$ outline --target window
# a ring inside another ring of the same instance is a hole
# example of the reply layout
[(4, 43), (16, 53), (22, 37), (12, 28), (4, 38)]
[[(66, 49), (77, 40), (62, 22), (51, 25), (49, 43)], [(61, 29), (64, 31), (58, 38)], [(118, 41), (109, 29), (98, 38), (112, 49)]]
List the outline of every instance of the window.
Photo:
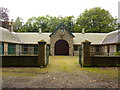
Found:
[(120, 45), (117, 45), (117, 52), (120, 51)]
[(4, 55), (4, 43), (2, 42), (0, 42), (0, 55)]
[(23, 54), (28, 54), (28, 45), (22, 45), (22, 50)]
[(78, 45), (74, 45), (74, 51), (78, 51)]
[(38, 54), (38, 45), (34, 45), (34, 54)]
[(8, 43), (8, 55), (14, 55), (16, 52), (16, 45), (11, 43)]
[(100, 52), (101, 48), (101, 46), (96, 46), (96, 47), (95, 51), (98, 52)]

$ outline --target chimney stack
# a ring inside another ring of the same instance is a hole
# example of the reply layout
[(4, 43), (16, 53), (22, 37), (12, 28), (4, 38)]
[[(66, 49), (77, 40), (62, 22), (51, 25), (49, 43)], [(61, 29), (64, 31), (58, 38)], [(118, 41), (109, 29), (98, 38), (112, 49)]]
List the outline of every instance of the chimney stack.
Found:
[(39, 28), (39, 34), (43, 33), (42, 32), (41, 28)]
[(82, 34), (85, 34), (85, 28), (82, 28)]
[(13, 24), (12, 26), (13, 22), (13, 20), (12, 18), (10, 23), (9, 21), (9, 28), (10, 32), (13, 32)]

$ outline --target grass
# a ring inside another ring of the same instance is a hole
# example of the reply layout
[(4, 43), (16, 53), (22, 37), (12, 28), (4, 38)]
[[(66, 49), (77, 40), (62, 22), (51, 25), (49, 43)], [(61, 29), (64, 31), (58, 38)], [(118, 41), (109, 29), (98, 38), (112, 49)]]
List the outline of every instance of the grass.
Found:
[(72, 74), (79, 72), (84, 72), (82, 73), (86, 72), (91, 73), (95, 75), (107, 75), (109, 77), (117, 77), (118, 75), (118, 70), (117, 68), (105, 67), (80, 67), (78, 60), (79, 60), (78, 57), (66, 56), (50, 56), (49, 66), (45, 68), (31, 67), (18, 67), (18, 68), (16, 67), (2, 68), (2, 76), (5, 77), (26, 77), (35, 76), (40, 74), (49, 73), (47, 72), (51, 73), (54, 72), (52, 73), (57, 72), (65, 72), (74, 73)]
[(89, 68), (81, 68), (81, 70), (90, 72), (96, 74), (103, 75), (107, 75), (109, 77), (118, 77), (118, 68), (116, 67), (89, 67), (91, 68), (87, 67)]

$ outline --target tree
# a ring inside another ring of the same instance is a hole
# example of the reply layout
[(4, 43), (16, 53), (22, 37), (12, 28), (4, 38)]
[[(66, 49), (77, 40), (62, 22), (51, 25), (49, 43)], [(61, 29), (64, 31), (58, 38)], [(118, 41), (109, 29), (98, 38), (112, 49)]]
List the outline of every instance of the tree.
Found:
[(76, 22), (76, 26), (75, 24), (74, 30), (77, 29), (80, 33), (82, 30), (82, 28), (85, 28), (85, 32), (101, 33), (105, 33), (110, 32), (116, 30), (118, 25), (117, 24), (117, 19), (113, 18), (110, 14), (109, 12), (104, 9), (101, 9), (100, 7), (96, 7), (89, 10), (86, 10), (81, 14), (80, 15), (77, 19)]
[(9, 21), (9, 14), (8, 16), (9, 10), (7, 8), (1, 7), (0, 8), (0, 19), (4, 20), (5, 21)]
[(16, 22), (13, 22), (13, 30), (16, 32), (22, 28), (23, 23), (23, 19), (20, 17), (16, 17), (18, 18), (14, 21)]
[[(16, 31), (21, 32), (38, 32), (39, 28), (41, 28), (42, 32), (53, 32), (60, 23), (63, 23), (67, 28), (67, 29), (72, 31), (73, 30), (74, 22), (74, 16), (61, 17), (61, 16), (56, 17), (52, 17), (52, 16), (47, 15), (45, 16), (33, 17), (29, 18), (27, 22), (21, 27), (19, 26), (21, 26), (21, 22), (20, 22), (19, 18), (16, 19), (14, 27), (15, 26), (16, 27)], [(19, 27), (21, 28), (18, 28)]]
[(75, 31), (73, 31), (74, 23), (75, 23), (74, 16), (69, 16), (62, 18), (62, 21), (60, 22), (64, 23), (64, 24), (67, 28), (69, 30), (73, 32)]
[(58, 16), (60, 17), (50, 17), (47, 27), (47, 30), (49, 30), (49, 32), (53, 32), (60, 23), (62, 23), (66, 26), (68, 30), (72, 31), (73, 30), (74, 22), (74, 16), (70, 16), (64, 17)]

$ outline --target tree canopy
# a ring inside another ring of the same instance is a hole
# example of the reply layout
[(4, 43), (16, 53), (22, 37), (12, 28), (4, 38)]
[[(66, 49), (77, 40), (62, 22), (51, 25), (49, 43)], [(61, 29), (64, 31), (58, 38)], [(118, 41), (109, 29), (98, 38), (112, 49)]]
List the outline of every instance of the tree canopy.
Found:
[(14, 21), (16, 22), (13, 22), (13, 30), (16, 31), (20, 30), (22, 27), (23, 23), (23, 19), (20, 17), (16, 17), (18, 18)]
[(9, 14), (8, 16), (9, 10), (7, 8), (1, 7), (0, 8), (0, 19), (4, 20), (5, 21), (9, 21)]
[(67, 27), (67, 29), (71, 31), (72, 32), (81, 32), (83, 28), (85, 28), (85, 32), (98, 33), (105, 33), (113, 31), (119, 28), (118, 27), (117, 19), (112, 17), (109, 12), (104, 9), (101, 9), (100, 7), (96, 7), (88, 10), (86, 10), (81, 14), (79, 16), (76, 20), (74, 17), (75, 16), (71, 16), (61, 17), (63, 16), (53, 17), (48, 15), (44, 16), (34, 17), (29, 18), (27, 22), (23, 25), (21, 23), (18, 17), (15, 22), (17, 25), (13, 28), (17, 28), (14, 30), (17, 32), (38, 32), (39, 28), (41, 28), (42, 32), (50, 32), (54, 31), (59, 24), (62, 23)]
[(100, 7), (96, 7), (89, 10), (86, 10), (81, 14), (80, 15), (78, 18), (77, 17), (75, 29), (79, 29), (81, 33), (83, 27), (84, 28), (85, 28), (86, 31), (85, 32), (101, 33), (105, 33), (110, 32), (116, 30), (118, 25), (117, 23), (117, 19), (113, 18), (110, 14), (109, 12), (104, 9), (101, 9)]
[[(72, 31), (73, 29), (74, 21), (74, 17), (73, 16), (61, 17), (54, 17), (47, 15), (46, 16), (32, 17), (28, 19), (28, 20), (21, 28), (14, 30), (15, 32), (17, 30), (17, 32), (38, 32), (39, 28), (41, 28), (42, 32), (50, 32), (54, 31), (57, 26), (61, 23), (62, 23), (66, 26), (67, 26), (68, 29)], [(18, 25), (17, 21), (18, 23), (18, 20), (20, 25), (20, 21), (18, 19), (17, 19), (16, 20), (14, 23), (15, 25), (12, 26), (14, 26), (17, 28), (17, 26), (16, 26), (15, 26), (17, 23)]]

